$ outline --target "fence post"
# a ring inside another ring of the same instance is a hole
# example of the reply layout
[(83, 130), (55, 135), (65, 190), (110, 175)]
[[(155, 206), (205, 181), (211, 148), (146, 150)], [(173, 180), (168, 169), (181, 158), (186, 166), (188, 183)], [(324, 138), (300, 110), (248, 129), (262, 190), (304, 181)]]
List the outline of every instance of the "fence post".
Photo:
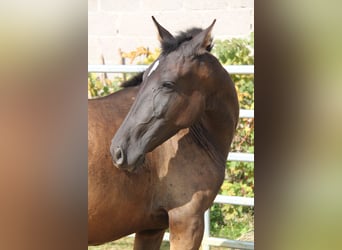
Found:
[(204, 236), (202, 242), (202, 250), (210, 250), (210, 245), (209, 245), (207, 240), (210, 236), (210, 208), (205, 212), (204, 217)]

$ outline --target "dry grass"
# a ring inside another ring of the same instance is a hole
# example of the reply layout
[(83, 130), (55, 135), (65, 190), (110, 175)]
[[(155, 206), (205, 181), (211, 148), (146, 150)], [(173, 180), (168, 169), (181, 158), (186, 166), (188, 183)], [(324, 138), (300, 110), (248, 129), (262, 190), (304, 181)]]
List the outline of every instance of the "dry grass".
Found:
[[(88, 247), (88, 250), (132, 250), (133, 248), (134, 238), (128, 237), (126, 237), (119, 240), (105, 244), (104, 245)], [(239, 240), (246, 241), (254, 241), (254, 231), (250, 231), (244, 235), (239, 238)], [(169, 250), (170, 247), (168, 242), (163, 241), (160, 250)], [(209, 249), (214, 250), (228, 250), (231, 248), (219, 247), (212, 247)]]

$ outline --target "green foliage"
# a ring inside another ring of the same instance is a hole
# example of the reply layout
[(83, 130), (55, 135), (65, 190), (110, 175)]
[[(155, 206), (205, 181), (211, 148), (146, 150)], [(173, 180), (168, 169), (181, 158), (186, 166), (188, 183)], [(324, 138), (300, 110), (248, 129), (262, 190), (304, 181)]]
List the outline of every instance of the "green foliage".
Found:
[[(254, 228), (254, 207), (237, 206), (220, 204), (214, 204), (211, 208), (211, 230), (213, 235), (219, 237), (226, 237), (235, 239)], [(224, 195), (235, 196), (254, 197), (254, 163), (232, 161), (227, 163), (226, 174), (227, 177), (221, 188), (220, 193)], [(235, 65), (250, 65), (254, 64), (253, 48), (254, 44), (254, 34), (252, 33), (250, 39), (235, 39), (220, 41), (215, 41), (215, 46), (212, 51), (219, 59), (222, 64)], [(254, 153), (254, 119), (244, 118), (239, 121), (237, 130), (231, 148), (231, 152), (245, 152)], [(254, 75), (231, 75), (232, 79), (235, 83), (241, 109), (254, 109)]]
[(88, 73), (88, 98), (98, 97), (103, 96), (105, 96), (116, 91), (120, 89), (119, 84), (122, 80), (123, 79), (119, 77), (115, 77), (114, 80), (104, 79), (106, 78), (101, 79), (97, 74), (93, 73)]
[(215, 45), (213, 49), (213, 52), (218, 58), (222, 64), (233, 65), (253, 65), (254, 63), (254, 57), (250, 56), (251, 50), (249, 41), (245, 39), (240, 39), (234, 38), (230, 40), (226, 40), (222, 41), (218, 40), (215, 41)]

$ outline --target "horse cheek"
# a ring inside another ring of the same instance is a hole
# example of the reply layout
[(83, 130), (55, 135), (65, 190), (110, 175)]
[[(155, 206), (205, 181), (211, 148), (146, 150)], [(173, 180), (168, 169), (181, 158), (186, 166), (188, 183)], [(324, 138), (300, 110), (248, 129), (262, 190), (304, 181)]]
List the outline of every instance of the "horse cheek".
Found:
[(180, 114), (178, 119), (177, 120), (176, 125), (183, 128), (188, 127), (195, 123), (199, 118), (204, 109), (204, 99), (202, 95), (198, 92), (195, 92), (190, 98), (186, 100), (187, 104), (187, 105), (180, 110)]

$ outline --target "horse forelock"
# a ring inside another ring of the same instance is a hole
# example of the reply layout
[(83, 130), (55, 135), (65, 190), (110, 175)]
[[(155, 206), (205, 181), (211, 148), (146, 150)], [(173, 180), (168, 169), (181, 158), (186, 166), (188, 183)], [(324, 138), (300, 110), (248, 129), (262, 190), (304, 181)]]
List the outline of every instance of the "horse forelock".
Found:
[[(187, 41), (194, 39), (192, 38), (204, 30), (201, 28), (194, 27), (185, 31), (179, 32), (177, 36), (174, 37), (174, 39), (170, 39), (164, 40), (161, 42), (162, 53), (165, 55), (168, 54), (173, 51), (174, 51), (181, 46), (180, 45)], [(210, 52), (213, 46), (212, 41), (209, 46), (205, 49)]]

